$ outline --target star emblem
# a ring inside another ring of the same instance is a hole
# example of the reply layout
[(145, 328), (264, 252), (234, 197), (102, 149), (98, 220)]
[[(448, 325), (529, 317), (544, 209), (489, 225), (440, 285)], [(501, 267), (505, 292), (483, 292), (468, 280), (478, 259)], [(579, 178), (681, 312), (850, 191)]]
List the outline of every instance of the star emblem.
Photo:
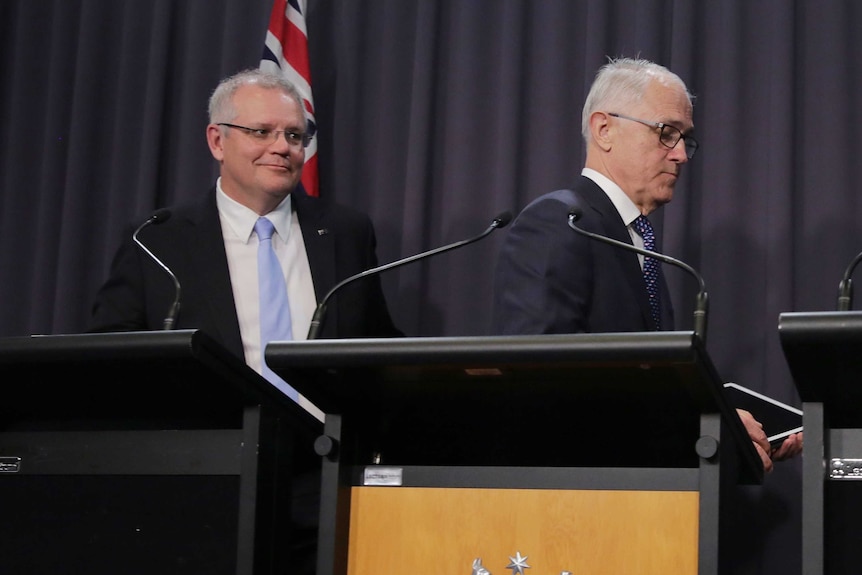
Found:
[(511, 563), (507, 567), (507, 569), (512, 569), (512, 575), (525, 575), (524, 569), (530, 568), (530, 566), (526, 564), (527, 556), (522, 557), (518, 550), (515, 557), (509, 557)]

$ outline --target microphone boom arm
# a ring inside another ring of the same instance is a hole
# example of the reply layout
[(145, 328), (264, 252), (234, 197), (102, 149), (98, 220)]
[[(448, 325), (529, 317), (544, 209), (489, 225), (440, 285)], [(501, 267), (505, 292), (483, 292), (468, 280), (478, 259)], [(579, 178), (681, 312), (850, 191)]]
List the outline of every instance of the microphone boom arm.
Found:
[(658, 252), (645, 249), (598, 234), (587, 231), (574, 224), (582, 216), (579, 208), (572, 208), (568, 215), (568, 224), (571, 229), (580, 234), (596, 240), (650, 257), (675, 266), (681, 267), (695, 277), (699, 284), (699, 291), (697, 295), (694, 316), (694, 331), (704, 343), (706, 343), (708, 304), (708, 296), (703, 278), (694, 268), (682, 261)]
[(862, 259), (862, 253), (859, 253), (848, 266), (842, 280), (839, 285), (838, 311), (848, 311), (851, 309), (853, 297), (853, 287), (851, 277), (855, 268)]
[(175, 274), (138, 239), (139, 232), (146, 227), (152, 224), (160, 224), (167, 220), (170, 216), (170, 211), (164, 208), (158, 210), (148, 219), (136, 229), (132, 236), (133, 241), (156, 263), (168, 274), (174, 283), (175, 291), (175, 297), (167, 315), (163, 321), (163, 330), (172, 330), (179, 312), (181, 295), (181, 286)]
[(505, 227), (511, 219), (511, 213), (505, 212), (496, 217), (485, 231), (475, 237), (440, 247), (366, 270), (358, 274), (349, 277), (341, 281), (328, 291), (314, 312), (307, 337), (308, 341), (316, 338), (321, 328), (328, 301), (335, 293), (344, 286), (357, 280), (421, 259), (429, 257), (473, 243), (485, 237), (498, 228)]

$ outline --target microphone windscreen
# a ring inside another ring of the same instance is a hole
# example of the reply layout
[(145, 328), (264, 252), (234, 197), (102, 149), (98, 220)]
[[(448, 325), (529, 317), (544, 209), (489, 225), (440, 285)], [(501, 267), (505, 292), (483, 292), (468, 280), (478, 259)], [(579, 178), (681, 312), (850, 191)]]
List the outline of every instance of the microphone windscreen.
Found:
[(497, 228), (502, 228), (509, 224), (512, 220), (512, 214), (508, 211), (504, 211), (497, 216), (494, 220)]
[(580, 220), (583, 215), (583, 212), (580, 206), (575, 205), (570, 208), (568, 212), (568, 216), (572, 221), (576, 221)]
[(163, 223), (169, 219), (171, 215), (171, 211), (167, 208), (162, 208), (157, 210), (153, 213), (152, 220), (152, 224), (159, 224)]

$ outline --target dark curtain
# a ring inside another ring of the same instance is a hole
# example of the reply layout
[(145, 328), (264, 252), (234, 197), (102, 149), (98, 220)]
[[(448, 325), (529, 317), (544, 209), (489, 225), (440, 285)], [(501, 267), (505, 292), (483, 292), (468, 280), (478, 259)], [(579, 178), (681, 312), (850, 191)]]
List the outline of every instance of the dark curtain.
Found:
[[(779, 312), (835, 309), (838, 281), (862, 243), (862, 205), (852, 175), (859, 152), (862, 4), (851, 0), (724, 0), (711, 2), (668, 0), (308, 0), (307, 14), (314, 93), (320, 130), (321, 193), (371, 213), (379, 232), (381, 263), (479, 234), (503, 209), (516, 212), (539, 194), (570, 185), (582, 167), (581, 104), (597, 68), (610, 56), (643, 56), (676, 70), (696, 95), (695, 124), (702, 151), (686, 168), (673, 203), (656, 215), (662, 250), (691, 264), (703, 273), (710, 295), (709, 351), (723, 378), (799, 405), (776, 334)], [(0, 336), (75, 332), (84, 329), (91, 298), (104, 278), (124, 223), (144, 220), (155, 208), (207, 191), (217, 173), (204, 139), (207, 97), (220, 77), (259, 63), (271, 0), (0, 0), (0, 270)], [(489, 332), (492, 264), (505, 229), (478, 243), (384, 275), (384, 284), (396, 320), (407, 334), (421, 336), (480, 335)], [(737, 573), (800, 573), (800, 473), (798, 460), (779, 464), (763, 485), (745, 491), (750, 504), (737, 518), (741, 551)], [(685, 273), (667, 270), (681, 328), (690, 329), (696, 284)]]

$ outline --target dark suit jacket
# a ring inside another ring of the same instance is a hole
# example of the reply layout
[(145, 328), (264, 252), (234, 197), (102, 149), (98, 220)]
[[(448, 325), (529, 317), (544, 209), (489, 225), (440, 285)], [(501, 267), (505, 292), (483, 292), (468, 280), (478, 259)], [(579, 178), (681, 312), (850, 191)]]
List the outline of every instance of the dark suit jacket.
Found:
[[(654, 331), (655, 325), (651, 317), (646, 287), (636, 254), (578, 234), (568, 226), (568, 212), (572, 206), (579, 205), (584, 213), (578, 225), (586, 230), (632, 244), (627, 228), (607, 195), (591, 179), (581, 176), (574, 190), (558, 190), (542, 196), (532, 202), (517, 216), (503, 242), (495, 271), (493, 302), (493, 334), (532, 334)], [(662, 329), (673, 329), (672, 306), (661, 276), (662, 310)]]
[[(245, 360), (217, 207), (215, 187), (202, 200), (173, 207), (169, 218), (163, 223), (145, 228), (139, 234), (139, 240), (174, 272), (182, 288), (181, 307), (175, 329), (202, 329), (240, 358)], [(377, 265), (375, 233), (370, 219), (365, 215), (327, 200), (307, 196), (301, 189), (293, 193), (292, 203), (299, 219), (318, 302), (339, 281)], [(96, 296), (89, 331), (160, 330), (174, 298), (174, 285), (168, 274), (132, 242), (132, 226), (115, 255), (109, 277)], [(393, 325), (377, 275), (348, 284), (329, 300), (320, 338), (384, 337), (404, 335)]]

